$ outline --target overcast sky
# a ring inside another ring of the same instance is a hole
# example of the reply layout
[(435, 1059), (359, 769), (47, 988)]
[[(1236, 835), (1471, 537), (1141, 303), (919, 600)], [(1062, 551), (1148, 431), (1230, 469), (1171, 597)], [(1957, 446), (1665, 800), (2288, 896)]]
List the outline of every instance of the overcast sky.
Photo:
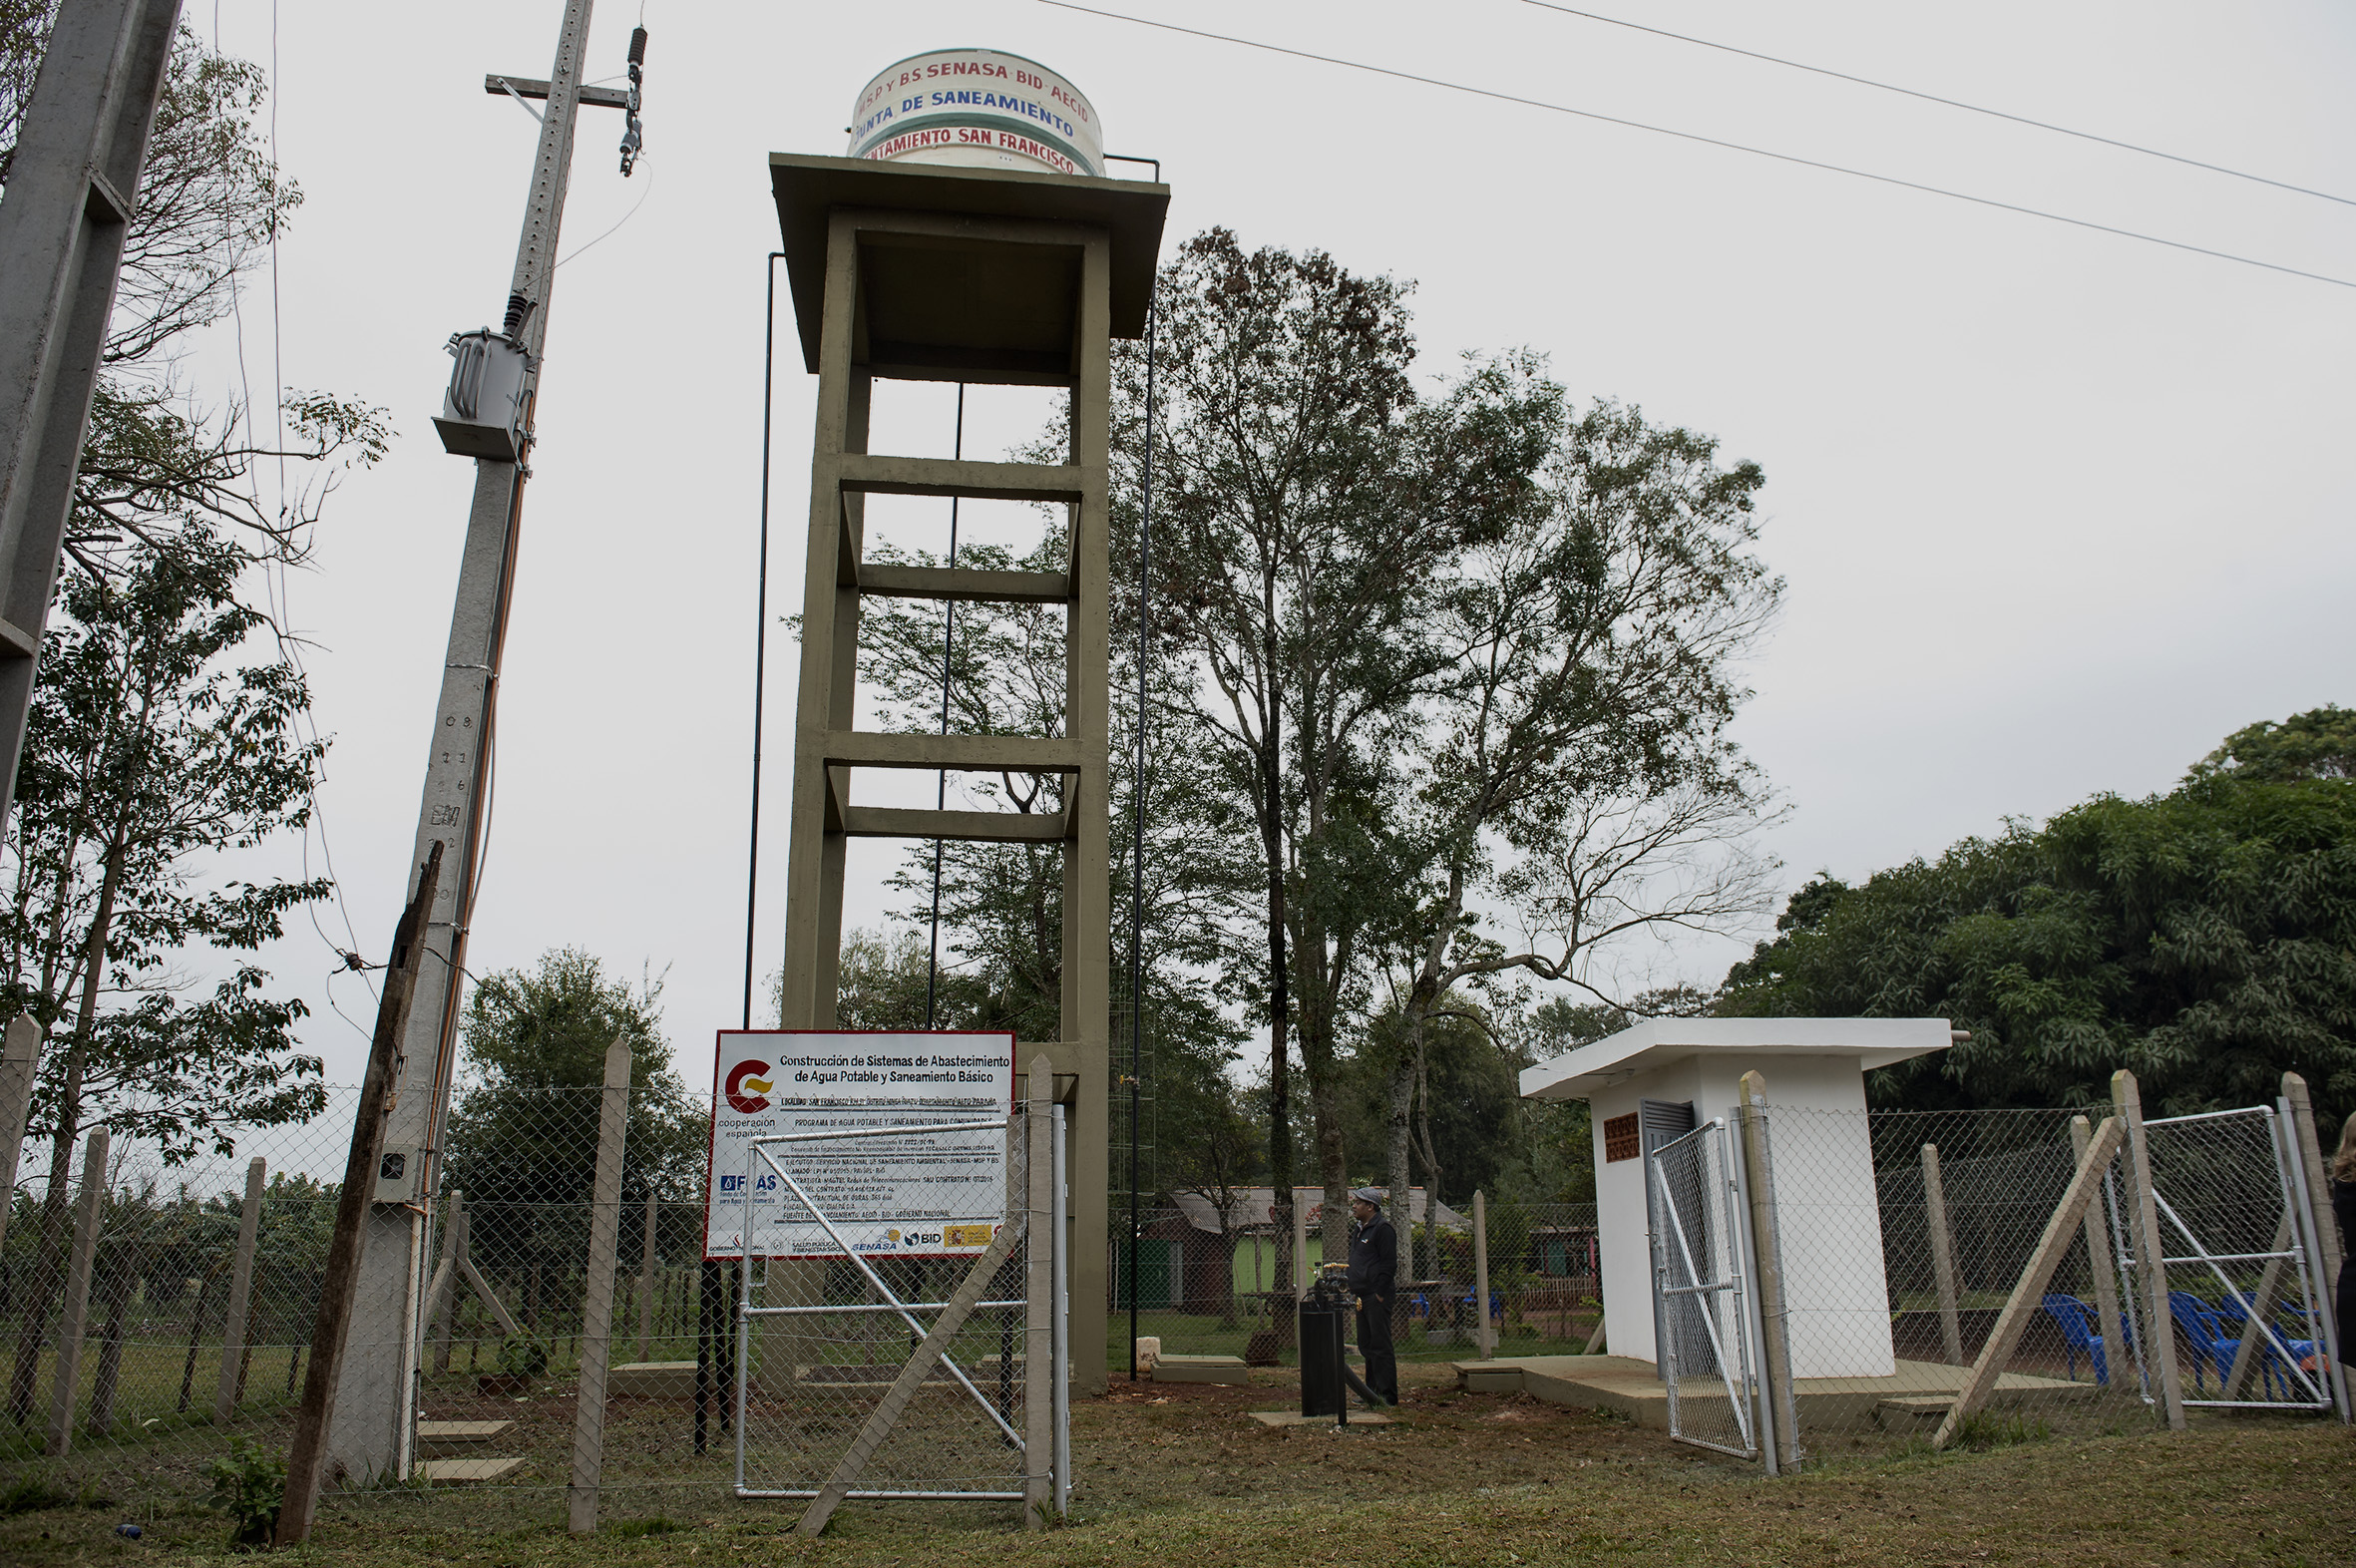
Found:
[[(1820, 867), (1851, 878), (2104, 792), (2161, 791), (2235, 726), (2355, 696), (2347, 651), (2355, 290), (1596, 122), (1011, 0), (829, 7), (647, 1), (646, 161), (627, 183), (613, 168), (619, 116), (585, 110), (551, 327), (501, 709), (497, 804), (470, 965), (479, 975), (573, 943), (623, 973), (666, 972), (665, 1016), (689, 1078), (741, 1004), (765, 253), (777, 243), (767, 153), (839, 154), (857, 90), (888, 62), (937, 46), (988, 46), (1041, 60), (1091, 97), (1112, 151), (1161, 157), (1172, 194), (1169, 241), (1224, 223), (1251, 245), (1328, 248), (1348, 267), (1410, 278), (1424, 366), (1436, 376), (1463, 350), (1536, 346), (1578, 399), (1620, 398), (1765, 466), (1763, 549), (1790, 591), (1739, 733), (1794, 808), (1771, 841), (1790, 887)], [(277, 352), (266, 276), (241, 311), (245, 373), (384, 404), (400, 437), (384, 465), (346, 481), (290, 593), (332, 749), (325, 821), (348, 915), (320, 913), (328, 937), (380, 961), (399, 910), (473, 470), (434, 437), (449, 333), (499, 319), (538, 127), (481, 77), (549, 73), (558, 1), (370, 8), (196, 0), (188, 23), (275, 71), (277, 156), (308, 197), (278, 251)], [(1502, 0), (1435, 6), (1137, 1), (1110, 8), (1762, 147), (2344, 277), (2356, 277), (2356, 208)], [(2150, 146), (2318, 190), (2356, 196), (2356, 19), (2330, 4), (1993, 3), (1968, 7), (1596, 0), (1609, 14)], [(790, 349), (777, 370), (771, 612), (799, 608), (813, 387)], [(319, 1011), (306, 1030), (334, 1081), (356, 1081), (372, 1006), (355, 977), (325, 988), (334, 954), (302, 921), (265, 961)], [(796, 647), (772, 637), (760, 969), (778, 963)], [(885, 410), (877, 446), (947, 455), (949, 394), (924, 387)], [(598, 7), (589, 75), (618, 79), (635, 5)], [(966, 451), (987, 457), (1028, 433), (1025, 409), (976, 406)], [(861, 845), (850, 920), (879, 920), (892, 851)], [(238, 340), (225, 327), (187, 368), (215, 397), (235, 386)], [(894, 537), (937, 548), (943, 516), (904, 512)], [(1732, 947), (1687, 954), (1693, 980), (1715, 980)]]

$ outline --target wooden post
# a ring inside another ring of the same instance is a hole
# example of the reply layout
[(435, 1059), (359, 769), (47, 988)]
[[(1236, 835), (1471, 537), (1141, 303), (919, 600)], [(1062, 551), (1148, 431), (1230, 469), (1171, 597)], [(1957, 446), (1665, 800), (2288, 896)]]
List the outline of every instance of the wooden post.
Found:
[(1486, 1225), (1485, 1194), (1476, 1188), (1473, 1198), (1474, 1237), (1475, 1309), (1480, 1360), (1492, 1360), (1493, 1343), (1489, 1314), (1489, 1276)]
[(265, 1185), (266, 1160), (258, 1156), (249, 1161), (223, 1332), (224, 1336), (214, 1402), (214, 1423), (224, 1425), (230, 1421), (237, 1401), (246, 1333), (260, 1213)]
[(1954, 1263), (1952, 1237), (1945, 1203), (1939, 1154), (1935, 1143), (1924, 1143), (1920, 1152), (1925, 1195), (1926, 1217), (1938, 1303), (1943, 1350), (1948, 1365), (1964, 1366), (1960, 1334), (1958, 1289)]
[(41, 1028), (29, 1013), (20, 1013), (6, 1025), (5, 1046), (0, 1048), (0, 1243), (4, 1243), (13, 1206), (16, 1175), (37, 1071), (42, 1037)]
[(2301, 1074), (2287, 1071), (2282, 1078), (2283, 1099), (2287, 1102), (2302, 1165), (2309, 1208), (2305, 1217), (2311, 1227), (2320, 1268), (2318, 1315), (2333, 1322), (2338, 1353), (2324, 1375), (2338, 1377), (2342, 1419), (2356, 1406), (2356, 1376), (2351, 1376), (2346, 1367), (2354, 1325), (2337, 1322), (2337, 1286), (2344, 1264), (2340, 1235), (2334, 1222), (2324, 1142), (2320, 1139), (2308, 1084)]
[(368, 1218), (381, 1147), (395, 1054), (406, 1030), (424, 947), (425, 925), (438, 890), (445, 844), (436, 840), (423, 865), (415, 894), (396, 928), (342, 1186), (311, 1341), (311, 1355), (290, 1445), (283, 1499), (272, 1542), (280, 1549), (306, 1541), (313, 1520), (358, 1273), (363, 1226)]
[[(2123, 1325), (2118, 1288), (2117, 1258), (2102, 1202), (2091, 1203), (2084, 1224), (2098, 1323), (2097, 1332), (2102, 1336), (2107, 1370), (2118, 1379), (2131, 1355)], [(2088, 1118), (2082, 1114), (2072, 1117), (2070, 1127), (2074, 1163), (2083, 1164), (2092, 1134)]]
[(572, 1477), (568, 1490), (569, 1529), (575, 1534), (593, 1534), (596, 1527), (607, 1372), (613, 1314), (621, 1181), (627, 1118), (631, 1060), (627, 1037), (617, 1035), (606, 1054), (587, 1267), (586, 1293), (579, 1348), (580, 1389), (576, 1414)]
[(2166, 1423), (2171, 1430), (2184, 1430), (2185, 1418), (2175, 1347), (2175, 1331), (2168, 1301), (2162, 1232), (2160, 1227), (2138, 1083), (2131, 1071), (2122, 1067), (2112, 1077), (2115, 1116), (2125, 1125), (2125, 1149), (2129, 1178), (2129, 1209), (2130, 1243), (2138, 1263), (2137, 1280), (2144, 1298), (2139, 1305), (2146, 1319), (2144, 1346), (2153, 1382)]
[(1025, 1528), (1032, 1531), (1044, 1530), (1054, 1499), (1053, 1476), (1053, 1240), (1049, 1226), (1052, 1201), (1052, 1064), (1042, 1052), (1031, 1059), (1026, 1079), (1024, 1168), (1027, 1216), (1024, 1404)]
[(90, 1133), (86, 1146), (83, 1182), (72, 1245), (53, 1383), (47, 1452), (53, 1457), (63, 1457), (71, 1451), (73, 1413), (79, 1392), (79, 1367), (97, 1243), (104, 1206), (109, 1133), (103, 1128)]
[(2087, 1157), (2082, 1160), (1983, 1348), (1968, 1371), (1954, 1402), (1932, 1438), (1933, 1449), (1943, 1449), (1952, 1442), (1963, 1422), (1980, 1409), (1994, 1388), (2034, 1313), (2055, 1270), (2073, 1242), (2089, 1205), (2101, 1188), (2107, 1169), (2122, 1145), (2125, 1131), (2121, 1117), (2108, 1117), (2093, 1135)]
[(1293, 1230), (1293, 1251), (1295, 1263), (1295, 1292), (1297, 1300), (1306, 1299), (1312, 1275), (1307, 1256), (1307, 1230), (1306, 1207), (1300, 1200), (1299, 1193), (1294, 1193), (1292, 1202)]
[(640, 1284), (638, 1294), (638, 1331), (637, 1360), (643, 1364), (651, 1359), (652, 1308), (655, 1285), (655, 1264), (658, 1214), (656, 1189), (650, 1184), (645, 1201)]
[[(1756, 1267), (1754, 1271), (1762, 1329), (1762, 1357), (1767, 1384), (1766, 1393), (1779, 1468), (1797, 1468), (1801, 1453), (1797, 1432), (1795, 1394), (1790, 1357), (1788, 1308), (1783, 1279), (1764, 1076), (1754, 1069), (1741, 1077), (1738, 1113)], [(1587, 1354), (1593, 1354), (1605, 1331), (1600, 1320)]]

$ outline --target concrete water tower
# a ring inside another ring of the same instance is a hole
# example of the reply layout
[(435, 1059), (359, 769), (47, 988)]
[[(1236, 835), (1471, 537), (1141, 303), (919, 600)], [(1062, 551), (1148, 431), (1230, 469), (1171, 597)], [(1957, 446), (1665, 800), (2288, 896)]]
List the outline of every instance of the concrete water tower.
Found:
[[(1081, 1305), (1106, 1301), (1109, 991), (1107, 564), (1111, 339), (1144, 335), (1169, 193), (1164, 185), (1104, 179), (1101, 130), (1093, 108), (1068, 82), (1030, 61), (980, 49), (914, 55), (879, 74), (859, 96), (850, 158), (771, 155), (772, 186), (805, 366), (818, 377), (789, 856), (782, 1026), (834, 1026), (847, 840), (859, 837), (1048, 844), (1062, 850), (1061, 1006), (1057, 1040), (1019, 1042), (1017, 1061), (1047, 1053), (1070, 1131), (1071, 1298)], [(866, 596), (1062, 604), (1067, 615), (1065, 732), (1058, 737), (884, 734), (855, 728), (857, 627)], [(1061, 464), (990, 463), (870, 453), (870, 393), (877, 378), (1068, 388), (1071, 446)], [(1009, 573), (873, 565), (864, 559), (864, 501), (873, 494), (1046, 501), (1068, 509), (1070, 553), (1059, 572)], [(901, 809), (858, 804), (858, 773), (877, 768), (1061, 775), (1063, 808), (1053, 815)], [(1073, 1336), (1072, 1381), (1092, 1393), (1106, 1386), (1103, 1336)]]

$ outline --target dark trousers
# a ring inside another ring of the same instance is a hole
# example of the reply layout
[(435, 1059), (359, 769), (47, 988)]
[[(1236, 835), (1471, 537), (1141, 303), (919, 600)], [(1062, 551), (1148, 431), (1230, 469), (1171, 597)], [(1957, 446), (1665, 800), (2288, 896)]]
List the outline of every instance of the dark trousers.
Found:
[(1357, 1332), (1359, 1349), (1366, 1365), (1366, 1380), (1371, 1388), (1388, 1404), (1398, 1403), (1398, 1384), (1392, 1339), (1391, 1296), (1387, 1294), (1360, 1297), (1357, 1314)]
[(2356, 1256), (2344, 1257), (2336, 1289), (2336, 1330), (2344, 1362), (2351, 1354), (2350, 1337), (2356, 1334)]

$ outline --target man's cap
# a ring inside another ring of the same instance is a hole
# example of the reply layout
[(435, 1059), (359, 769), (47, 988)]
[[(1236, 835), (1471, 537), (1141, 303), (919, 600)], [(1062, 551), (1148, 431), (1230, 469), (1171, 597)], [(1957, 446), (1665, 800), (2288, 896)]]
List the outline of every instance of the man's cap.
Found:
[(1355, 1189), (1350, 1196), (1357, 1201), (1362, 1201), (1379, 1208), (1387, 1196), (1384, 1190), (1369, 1186)]

